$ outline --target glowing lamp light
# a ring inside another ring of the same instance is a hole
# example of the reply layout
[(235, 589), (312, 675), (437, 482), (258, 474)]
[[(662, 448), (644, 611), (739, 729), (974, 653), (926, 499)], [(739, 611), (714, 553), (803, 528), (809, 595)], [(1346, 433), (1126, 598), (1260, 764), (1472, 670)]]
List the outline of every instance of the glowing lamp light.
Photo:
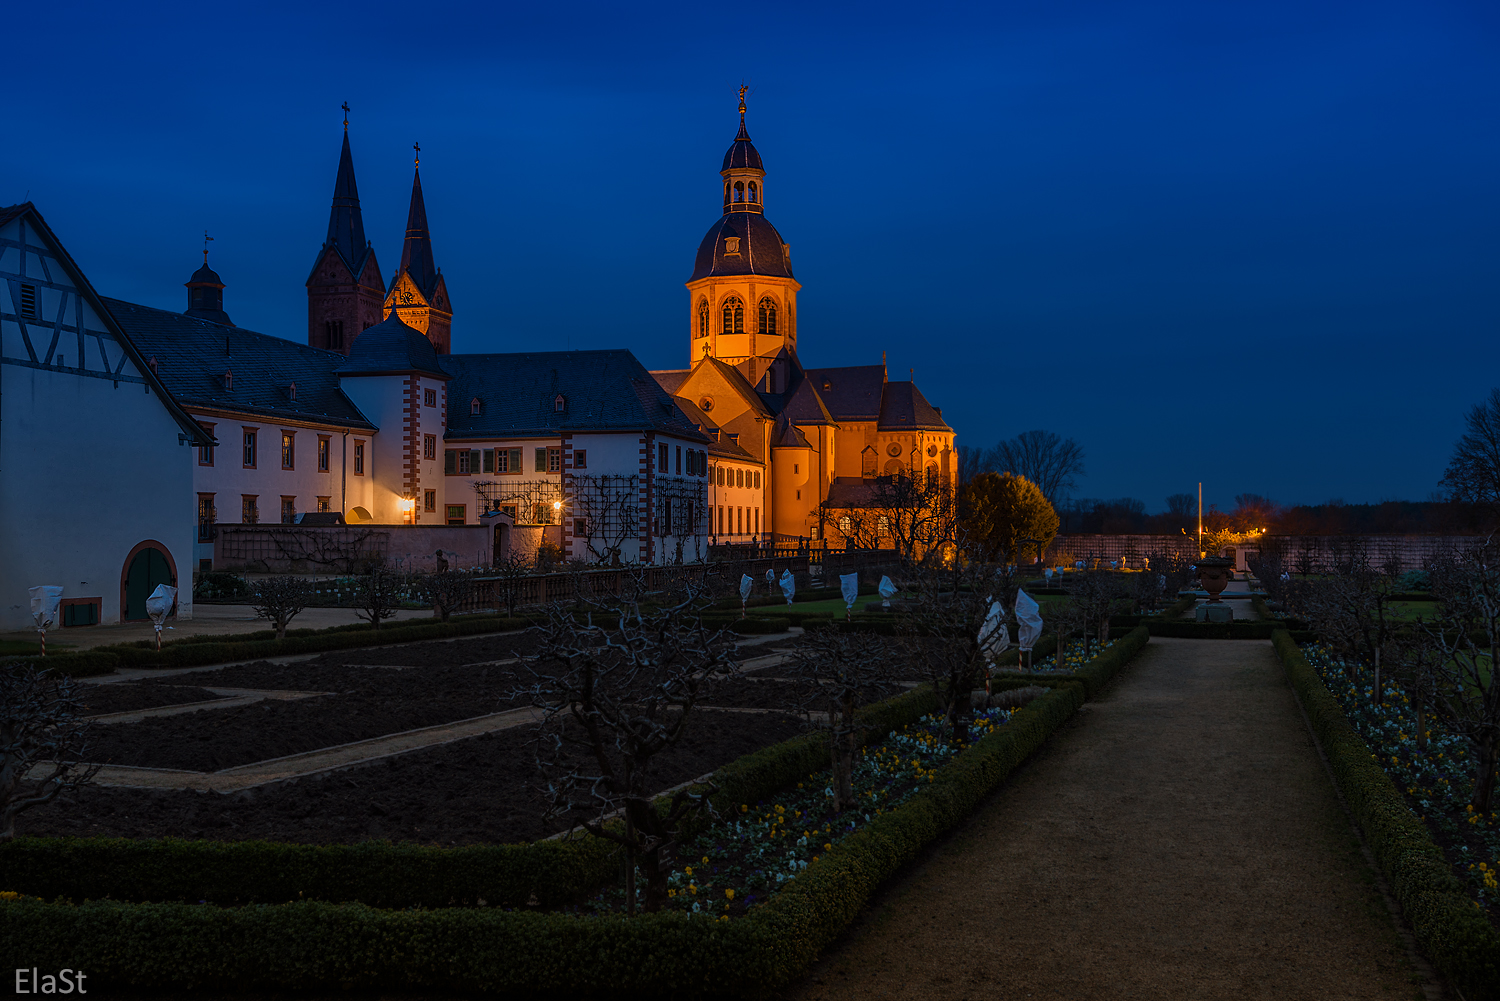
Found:
[(414, 509), (416, 503), (414, 498), (404, 498), (399, 501), (399, 508), (405, 513), (411, 513)]
[(560, 501), (554, 501), (552, 505), (553, 511), (559, 511), (562, 505)]

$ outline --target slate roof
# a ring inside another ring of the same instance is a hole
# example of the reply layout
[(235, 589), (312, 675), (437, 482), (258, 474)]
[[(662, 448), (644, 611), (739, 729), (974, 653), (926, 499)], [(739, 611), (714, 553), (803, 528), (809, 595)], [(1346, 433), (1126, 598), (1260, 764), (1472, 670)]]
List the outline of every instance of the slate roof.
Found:
[(721, 172), (737, 168), (764, 169), (761, 157), (751, 141), (742, 117), (737, 135), (724, 157)]
[(346, 128), (344, 136), (330, 212), (329, 226), (325, 242), (319, 253), (319, 262), (330, 245), (336, 249), (352, 276), (358, 279), (363, 270), (366, 256), (372, 252), (365, 233), (353, 165), (348, 133)]
[(771, 448), (811, 448), (810, 444), (805, 435), (783, 415), (778, 418), (771, 437)]
[[(105, 307), (144, 357), (156, 359), (156, 374), (177, 404), (371, 430), (375, 428), (341, 391), (334, 371), (344, 356), (277, 337), (120, 300), (102, 298)], [(233, 389), (226, 389), (222, 378), (226, 371), (233, 372)], [(296, 398), (292, 400), (289, 386), (296, 383)]]
[(826, 502), (829, 507), (840, 508), (858, 508), (870, 506), (875, 498), (874, 483), (859, 477), (836, 477), (831, 481)]
[(839, 421), (874, 421), (879, 419), (883, 392), (886, 381), (886, 370), (884, 365), (869, 365), (832, 368), (808, 369), (807, 375), (830, 413)]
[(398, 277), (402, 272), (409, 273), (413, 281), (426, 299), (430, 302), (437, 285), (438, 276), (426, 214), (419, 169), (414, 174), (408, 218), (402, 254), (397, 272)]
[(898, 431), (907, 429), (952, 431), (935, 408), (931, 406), (914, 383), (915, 382), (889, 382), (885, 384), (878, 426), (880, 431)]
[(688, 419), (696, 424), (706, 433), (710, 440), (707, 449), (710, 454), (745, 461), (758, 461), (745, 449), (736, 442), (730, 439), (729, 435), (695, 404), (683, 398), (674, 400)]
[(211, 284), (225, 287), (221, 277), (205, 263), (191, 276), (188, 285), (197, 284)]
[[(748, 212), (730, 212), (712, 225), (700, 243), (690, 281), (712, 276), (758, 275), (787, 278), (794, 277), (784, 242), (776, 228), (761, 214)], [(736, 236), (740, 238), (738, 255), (726, 254), (725, 237)]]
[[(564, 432), (650, 430), (707, 443), (710, 439), (627, 349), (610, 350), (454, 355), (441, 356), (438, 363), (450, 374), (447, 439), (463, 439), (520, 436), (549, 436)], [(481, 402), (481, 414), (472, 416), (469, 403), (477, 396)], [(565, 398), (565, 409), (559, 413), (553, 404), (560, 393)]]
[(431, 342), (425, 335), (404, 323), (394, 310), (389, 318), (367, 329), (357, 336), (346, 359), (335, 369), (339, 375), (381, 375), (413, 372), (447, 378), (449, 373), (439, 365), (437, 354)]
[(675, 394), (691, 373), (692, 369), (682, 369), (678, 370), (653, 370), (651, 374), (667, 393)]

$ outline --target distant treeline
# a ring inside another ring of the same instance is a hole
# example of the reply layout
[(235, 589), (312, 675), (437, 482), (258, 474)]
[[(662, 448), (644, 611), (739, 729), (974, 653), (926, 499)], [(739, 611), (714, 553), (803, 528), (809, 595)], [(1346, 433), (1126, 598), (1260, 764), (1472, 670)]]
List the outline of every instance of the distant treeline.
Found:
[[(1482, 534), (1495, 528), (1495, 518), (1475, 505), (1451, 501), (1388, 501), (1375, 504), (1347, 504), (1337, 501), (1317, 505), (1279, 506), (1259, 495), (1237, 496), (1235, 509), (1226, 513), (1213, 508), (1204, 511), (1204, 530), (1231, 529), (1239, 532), (1263, 528), (1276, 535), (1474, 534)], [(1059, 505), (1060, 534), (1176, 534), (1197, 529), (1196, 498), (1177, 495), (1168, 499), (1169, 511), (1147, 515), (1145, 503), (1135, 498), (1104, 499), (1070, 499)]]

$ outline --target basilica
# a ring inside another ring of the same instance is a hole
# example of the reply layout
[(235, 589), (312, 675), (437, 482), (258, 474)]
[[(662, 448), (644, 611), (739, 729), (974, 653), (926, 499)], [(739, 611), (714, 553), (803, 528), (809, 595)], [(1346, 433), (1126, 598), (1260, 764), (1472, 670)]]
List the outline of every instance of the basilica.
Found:
[[(857, 509), (878, 479), (904, 473), (951, 488), (956, 472), (955, 432), (911, 381), (889, 381), (884, 364), (806, 369), (799, 358), (798, 292), (790, 245), (766, 216), (767, 171), (747, 129), (742, 98), (738, 129), (719, 170), (720, 212), (700, 242), (687, 279), (686, 367), (649, 372), (628, 349), (452, 354), (451, 330), (464, 316), (452, 301), (430, 230), (417, 161), (399, 263), (387, 281), (364, 229), (347, 118), (326, 231), (308, 275), (306, 331), (254, 332), (233, 323), (222, 277), (205, 261), (186, 283), (186, 310), (176, 312), (100, 296), (31, 203), (0, 209), (0, 371), (3, 381), (0, 453), (10, 457), (8, 481), (33, 444), (12, 437), (50, 422), (113, 426), (123, 384), (145, 390), (130, 420), (139, 428), (161, 425), (158, 451), (143, 459), (161, 496), (141, 509), (153, 533), (125, 518), (121, 538), (126, 577), (142, 560), (175, 580), (177, 566), (212, 569), (219, 526), (253, 524), (477, 525), (498, 520), (523, 537), (583, 560), (666, 562), (703, 560), (714, 543), (844, 543), (837, 512)], [(39, 402), (19, 423), (12, 413), (17, 399), (70, 401), (66, 416)], [(120, 603), (103, 600), (94, 616), (127, 616), (123, 582)], [(475, 339), (503, 346), (511, 333), (481, 331)], [(38, 454), (29, 475), (47, 479), (46, 460)], [(143, 445), (120, 445), (121, 462)], [(16, 559), (38, 557), (21, 546)]]

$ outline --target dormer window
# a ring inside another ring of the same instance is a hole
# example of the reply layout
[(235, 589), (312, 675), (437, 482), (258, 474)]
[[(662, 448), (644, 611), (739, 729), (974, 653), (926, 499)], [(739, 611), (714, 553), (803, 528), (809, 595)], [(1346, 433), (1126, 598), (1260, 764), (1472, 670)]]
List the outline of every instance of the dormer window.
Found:
[(740, 251), (739, 247), (741, 238), (736, 236), (725, 238), (725, 251), (726, 255), (739, 255)]
[(288, 391), (289, 399), (295, 402), (297, 394), (297, 388), (295, 382), (292, 382), (289, 386)]
[(471, 416), (479, 416), (481, 412), (481, 403), (480, 399), (476, 397), (471, 400)]
[(565, 411), (566, 407), (566, 402), (565, 398), (562, 394), (558, 394), (555, 398), (554, 403), (554, 408), (555, 412), (561, 413)]
[(223, 377), (224, 389), (232, 391), (233, 389), (233, 379), (232, 370), (226, 370), (226, 371)]
[(153, 374), (157, 373), (158, 370), (156, 357), (153, 354), (148, 360), (148, 367)]

